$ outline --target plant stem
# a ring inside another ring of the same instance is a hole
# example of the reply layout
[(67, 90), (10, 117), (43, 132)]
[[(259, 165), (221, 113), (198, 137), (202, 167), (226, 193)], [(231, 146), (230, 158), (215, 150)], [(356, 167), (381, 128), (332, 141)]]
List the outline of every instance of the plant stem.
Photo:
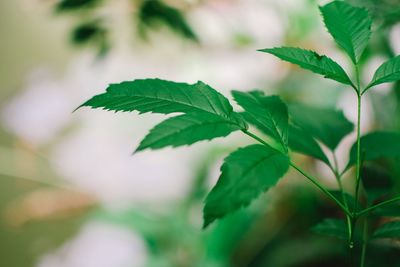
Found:
[[(352, 217), (352, 215), (350, 211), (334, 196), (315, 178), (308, 174), (299, 167), (292, 162), (290, 162), (290, 166), (292, 167), (300, 173), (310, 181), (321, 190), (324, 194), (330, 198), (344, 211), (346, 215)], [(243, 133), (251, 137), (259, 142), (264, 145), (271, 147), (271, 146), (259, 137), (256, 135), (246, 130), (242, 130)]]
[(362, 243), (363, 241), (362, 247), (360, 263), (360, 267), (364, 267), (365, 265), (366, 252), (368, 240), (368, 223), (367, 218), (364, 219), (363, 228), (363, 236)]
[(308, 174), (299, 167), (292, 162), (290, 162), (290, 166), (292, 167), (300, 173), (305, 177), (312, 183), (316, 186), (326, 195), (334, 201), (345, 213), (347, 215), (351, 217), (352, 215), (348, 209), (338, 200), (337, 200), (335, 196), (334, 196), (322, 185), (321, 185), (317, 179)]
[[(335, 176), (340, 190), (343, 203), (346, 209), (349, 210), (349, 209), (348, 205), (343, 186), (341, 179), (341, 175), (339, 173), (338, 163), (336, 155), (332, 150), (332, 153), (334, 162), (334, 166), (332, 169), (333, 172)], [(352, 230), (353, 230), (352, 227), (351, 217), (347, 214), (346, 215), (346, 223), (348, 230), (348, 237), (349, 247), (351, 247), (352, 243), (351, 244)]]
[(396, 197), (382, 202), (367, 208), (361, 211), (356, 214), (356, 217), (360, 217), (367, 214), (373, 210), (374, 210), (380, 207), (393, 203), (400, 201), (400, 196), (398, 196)]
[(356, 222), (357, 218), (356, 216), (358, 207), (359, 191), (360, 184), (361, 180), (361, 146), (360, 137), (361, 111), (362, 93), (360, 83), (360, 77), (358, 64), (356, 64), (355, 68), (356, 72), (357, 86), (357, 136), (356, 171), (356, 179), (354, 205), (354, 209), (353, 211), (351, 224), (353, 230), (350, 242), (350, 247), (352, 247), (354, 243), (354, 235)]

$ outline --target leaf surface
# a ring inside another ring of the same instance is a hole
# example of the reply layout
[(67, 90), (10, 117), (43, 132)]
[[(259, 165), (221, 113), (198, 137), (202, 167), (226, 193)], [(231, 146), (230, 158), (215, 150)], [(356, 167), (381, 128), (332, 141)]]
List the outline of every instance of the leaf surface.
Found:
[(367, 10), (364, 8), (355, 7), (343, 1), (334, 1), (321, 7), (320, 8), (324, 21), (326, 27), (338, 45), (342, 47), (350, 57), (353, 63), (357, 64), (369, 41), (371, 34), (371, 27), (372, 21)]
[(400, 221), (395, 221), (387, 223), (386, 223), (382, 225), (374, 232), (373, 237), (374, 238), (400, 238)]
[(347, 239), (348, 237), (348, 233), (346, 225), (344, 221), (343, 220), (335, 219), (324, 219), (324, 220), (316, 225), (312, 228), (312, 231), (319, 234), (324, 235), (335, 237), (341, 239)]
[(216, 219), (220, 218), (242, 207), (247, 205), (260, 194), (265, 191), (274, 186), (278, 181), (287, 171), (289, 167), (289, 160), (287, 156), (272, 148), (257, 144), (238, 149), (226, 158), (221, 168), (221, 175), (217, 183), (206, 198), (204, 210), (204, 228)]
[(371, 87), (384, 83), (399, 81), (400, 79), (400, 56), (397, 56), (382, 64), (376, 71), (370, 83), (366, 88), (364, 91), (368, 90)]
[[(377, 159), (382, 158), (395, 158), (400, 157), (400, 133), (392, 132), (373, 132), (361, 137), (360, 141), (361, 149), (361, 157), (363, 161), (368, 161)], [(350, 157), (349, 162), (346, 169), (347, 169), (356, 163), (357, 153), (357, 143), (355, 142), (352, 147), (350, 153)]]
[(372, 211), (372, 214), (383, 217), (400, 217), (400, 202), (398, 202), (378, 208)]
[(190, 113), (174, 117), (168, 119), (155, 126), (143, 140), (140, 144), (136, 151), (140, 151), (148, 148), (153, 149), (157, 149), (169, 146), (175, 147), (185, 145), (190, 145), (198, 141), (205, 140), (210, 140), (217, 137), (223, 137), (228, 135), (232, 132), (241, 129), (238, 125), (218, 116), (205, 113)]
[(110, 85), (105, 93), (97, 95), (85, 102), (82, 106), (89, 106), (93, 108), (102, 108), (107, 110), (120, 111), (138, 111), (141, 113), (149, 112), (167, 114), (178, 112), (183, 113), (200, 112), (204, 112), (217, 115), (231, 120), (234, 114), (232, 107), (227, 99), (221, 94), (209, 86), (201, 82), (194, 84), (179, 83), (157, 79), (145, 79), (143, 80), (137, 80)]
[(292, 150), (302, 154), (310, 156), (320, 160), (324, 162), (330, 166), (330, 162), (315, 139), (305, 131), (298, 127), (290, 125), (289, 130), (289, 146)]
[(393, 181), (390, 172), (385, 168), (377, 164), (372, 163), (363, 164), (361, 171), (361, 176), (363, 187), (367, 194), (368, 199), (371, 203), (376, 200), (383, 196), (387, 195), (391, 192), (393, 185)]
[(263, 92), (259, 91), (244, 92), (235, 91), (231, 92), (235, 100), (245, 111), (244, 116), (246, 120), (253, 124), (266, 134), (272, 137), (280, 143), (281, 143), (284, 149), (286, 149), (288, 141), (288, 110), (286, 104), (277, 96), (265, 96)]
[(315, 73), (320, 74), (327, 78), (355, 87), (346, 73), (341, 66), (330, 58), (326, 56), (317, 54), (316, 52), (299, 48), (287, 47), (282, 47), (280, 48), (262, 49), (260, 51), (272, 54), (283, 60), (297, 65), (303, 68), (311, 71)]
[(292, 123), (302, 129), (308, 134), (319, 140), (332, 150), (334, 150), (343, 138), (347, 135), (352, 132), (354, 127), (352, 123), (347, 120), (342, 111), (326, 108), (313, 107), (301, 104), (291, 104), (289, 107), (289, 112)]

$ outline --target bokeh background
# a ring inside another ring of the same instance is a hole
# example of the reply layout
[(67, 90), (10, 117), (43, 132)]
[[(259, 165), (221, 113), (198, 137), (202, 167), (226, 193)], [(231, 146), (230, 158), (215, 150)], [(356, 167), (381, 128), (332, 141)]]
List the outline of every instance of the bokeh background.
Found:
[[(350, 62), (337, 48), (321, 22), (317, 5), (328, 1), (303, 0), (92, 0), (1, 0), (0, 6), (0, 266), (25, 267), (96, 267), (275, 266), (342, 266), (346, 248), (342, 242), (311, 233), (309, 228), (326, 215), (339, 213), (332, 204), (295, 173), (290, 172), (273, 191), (260, 197), (248, 209), (237, 212), (220, 221), (205, 231), (201, 230), (203, 198), (216, 181), (223, 157), (238, 146), (252, 142), (239, 134), (187, 147), (131, 154), (147, 131), (163, 118), (158, 115), (116, 114), (98, 110), (82, 109), (73, 113), (74, 109), (91, 96), (104, 90), (108, 84), (133, 79), (154, 77), (191, 83), (202, 80), (229, 97), (229, 90), (263, 89), (267, 94), (279, 93), (284, 99), (342, 109), (349, 120), (355, 121), (356, 114), (355, 99), (351, 89), (308, 73), (255, 50), (262, 48), (285, 45), (306, 47), (331, 56), (352, 72)], [(364, 74), (367, 78), (386, 58), (400, 54), (400, 2), (396, 0), (354, 0), (349, 1), (368, 8), (375, 19), (372, 41), (363, 59)], [(368, 95), (363, 110), (362, 132), (378, 129), (400, 130), (400, 84), (389, 84)], [(321, 177), (328, 186), (335, 187), (335, 180), (321, 164), (297, 155), (296, 160)], [(339, 164), (343, 167), (348, 157), (348, 150), (354, 140), (354, 135), (349, 135), (338, 148)], [(378, 266), (379, 250), (370, 249), (370, 266)], [(385, 251), (395, 261), (399, 248), (388, 247)], [(346, 188), (351, 189), (351, 179), (344, 180)]]

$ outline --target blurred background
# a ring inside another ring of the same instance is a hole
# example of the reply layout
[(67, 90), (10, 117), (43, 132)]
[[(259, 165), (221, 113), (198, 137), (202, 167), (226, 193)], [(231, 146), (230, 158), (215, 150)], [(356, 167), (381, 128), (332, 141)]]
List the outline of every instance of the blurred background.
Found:
[[(0, 183), (0, 266), (25, 267), (99, 267), (272, 266), (342, 266), (347, 251), (343, 242), (312, 233), (309, 228), (326, 215), (341, 214), (334, 205), (294, 172), (290, 172), (273, 191), (260, 197), (249, 208), (235, 213), (216, 223), (205, 231), (201, 230), (203, 198), (219, 176), (219, 167), (224, 156), (237, 147), (252, 141), (238, 134), (188, 147), (131, 154), (149, 129), (163, 118), (159, 115), (116, 113), (85, 109), (72, 113), (75, 108), (90, 97), (103, 91), (109, 83), (152, 77), (192, 83), (200, 79), (229, 97), (229, 91), (260, 89), (269, 94), (279, 93), (286, 100), (342, 109), (350, 122), (356, 119), (355, 99), (351, 89), (308, 73), (255, 50), (282, 45), (299, 46), (330, 55), (352, 72), (350, 62), (337, 48), (325, 29), (319, 15), (318, 5), (328, 2), (312, 0), (16, 0), (2, 0), (0, 4)], [(400, 0), (354, 0), (348, 2), (367, 7), (374, 18), (374, 35), (363, 59), (364, 73), (367, 79), (380, 64), (388, 58), (400, 54)], [(373, 129), (400, 130), (400, 84), (389, 84), (368, 94), (363, 110), (362, 133)], [(297, 161), (322, 178), (328, 186), (335, 187), (335, 180), (321, 163), (296, 155)], [(370, 250), (369, 266), (379, 266), (382, 255), (400, 264), (398, 246)], [(348, 149), (354, 141), (354, 135), (349, 135), (338, 147), (339, 165), (343, 167), (348, 158)], [(391, 170), (400, 175), (400, 164), (391, 164)], [(345, 186), (351, 189), (351, 182), (345, 181)]]

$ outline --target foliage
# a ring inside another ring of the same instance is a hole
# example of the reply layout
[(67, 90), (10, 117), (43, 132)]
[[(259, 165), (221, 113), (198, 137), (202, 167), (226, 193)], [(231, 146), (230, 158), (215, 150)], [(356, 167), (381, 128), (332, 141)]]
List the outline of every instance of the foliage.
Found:
[[(106, 53), (111, 46), (111, 34), (113, 25), (108, 22), (112, 21), (102, 12), (102, 8), (108, 4), (112, 4), (113, 1), (99, 0), (60, 0), (55, 4), (54, 8), (57, 13), (65, 16), (69, 15), (77, 18), (77, 22), (71, 31), (71, 40), (74, 44), (81, 45), (90, 45), (96, 47), (101, 55)], [(132, 23), (137, 29), (137, 37), (143, 39), (149, 30), (157, 30), (161, 25), (165, 26), (179, 35), (184, 38), (196, 42), (198, 41), (197, 36), (185, 18), (184, 11), (168, 4), (163, 0), (141, 0), (137, 1), (127, 1), (130, 6)], [(105, 20), (109, 23), (104, 23)]]
[[(205, 83), (199, 82), (194, 84), (180, 83), (156, 79), (137, 80), (110, 85), (104, 93), (93, 97), (81, 106), (117, 111), (145, 113), (149, 112), (166, 114), (179, 113), (176, 117), (169, 118), (152, 129), (142, 142), (137, 150), (154, 149), (170, 146), (190, 145), (196, 142), (225, 136), (234, 131), (240, 131), (259, 143), (240, 148), (226, 157), (221, 168), (221, 174), (218, 181), (205, 200), (204, 215), (204, 226), (206, 227), (213, 222), (248, 205), (263, 192), (270, 190), (291, 167), (311, 182), (329, 198), (336, 203), (343, 213), (343, 219), (327, 219), (314, 227), (314, 231), (339, 237), (346, 240), (350, 250), (356, 245), (361, 245), (360, 266), (364, 266), (368, 236), (367, 226), (379, 218), (379, 214), (371, 214), (400, 200), (399, 196), (388, 199), (391, 184), (385, 182), (378, 186), (373, 182), (383, 175), (364, 163), (382, 158), (399, 157), (399, 133), (376, 131), (361, 137), (360, 130), (362, 97), (367, 90), (385, 82), (399, 81), (400, 64), (397, 57), (383, 64), (376, 72), (369, 85), (363, 88), (360, 83), (360, 59), (370, 39), (372, 21), (367, 10), (341, 1), (334, 1), (320, 8), (326, 27), (333, 38), (349, 57), (353, 63), (355, 70), (355, 81), (350, 80), (349, 76), (340, 65), (325, 55), (320, 55), (313, 51), (286, 47), (260, 50), (308, 70), (349, 86), (357, 95), (357, 111), (356, 140), (350, 152), (350, 159), (345, 169), (341, 170), (337, 167), (336, 149), (339, 144), (354, 128), (341, 111), (309, 106), (297, 103), (287, 103), (278, 96), (267, 96), (261, 91), (240, 92), (232, 91), (233, 99), (243, 108), (242, 112), (234, 111), (227, 98)], [(319, 159), (328, 165), (338, 182), (339, 194), (332, 192), (316, 178), (309, 174), (295, 163), (291, 150)], [(398, 222), (381, 225), (372, 237), (399, 238)], [(354, 184), (355, 192), (345, 192), (342, 183), (343, 175), (355, 166)], [(251, 132), (248, 125), (253, 125), (270, 139), (265, 139)], [(358, 238), (358, 221), (364, 222), (362, 238)], [(363, 182), (368, 202), (362, 195)], [(329, 151), (333, 158), (327, 156), (324, 151)]]

